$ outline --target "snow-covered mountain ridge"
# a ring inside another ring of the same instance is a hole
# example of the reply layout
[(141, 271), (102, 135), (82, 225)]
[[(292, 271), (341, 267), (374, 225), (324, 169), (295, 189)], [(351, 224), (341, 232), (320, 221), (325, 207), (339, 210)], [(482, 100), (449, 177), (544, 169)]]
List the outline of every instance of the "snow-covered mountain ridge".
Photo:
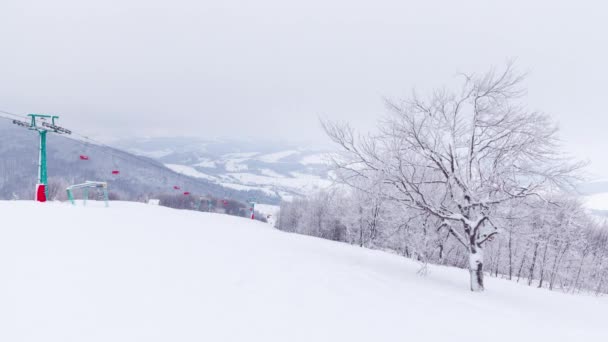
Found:
[(597, 179), (580, 185), (578, 190), (583, 195), (581, 198), (583, 203), (587, 210), (601, 222), (608, 222), (608, 179)]
[(284, 199), (306, 194), (332, 185), (329, 168), (329, 155), (327, 151), (315, 149), (307, 149), (286, 144), (237, 141), (208, 140), (193, 138), (150, 138), (148, 139), (133, 139), (119, 142), (119, 146), (131, 152), (156, 159), (174, 171), (194, 177), (205, 179), (220, 185), (237, 190), (259, 190), (271, 196)]

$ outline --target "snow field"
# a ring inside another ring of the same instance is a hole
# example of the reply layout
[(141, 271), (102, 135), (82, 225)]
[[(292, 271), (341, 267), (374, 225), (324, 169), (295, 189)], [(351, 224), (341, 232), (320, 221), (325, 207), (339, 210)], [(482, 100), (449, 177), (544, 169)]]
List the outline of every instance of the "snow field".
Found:
[(464, 270), (431, 266), (428, 277), (417, 276), (418, 264), (398, 256), (305, 236), (280, 232), (263, 223), (231, 216), (178, 210), (136, 203), (112, 202), (110, 208), (97, 207), (94, 201), (87, 207), (55, 203), (40, 204), (26, 201), (0, 202), (0, 341), (372, 341), (607, 341), (608, 331), (605, 321), (608, 299), (590, 296), (568, 295), (487, 277), (487, 292), (481, 294), (468, 292), (468, 273)]

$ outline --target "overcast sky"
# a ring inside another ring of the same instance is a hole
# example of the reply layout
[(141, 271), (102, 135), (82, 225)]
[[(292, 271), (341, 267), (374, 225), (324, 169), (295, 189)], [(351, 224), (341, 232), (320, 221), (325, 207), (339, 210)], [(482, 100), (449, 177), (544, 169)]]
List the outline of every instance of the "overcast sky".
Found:
[(0, 109), (21, 113), (39, 112), (59, 114), (64, 125), (97, 137), (186, 135), (208, 137), (261, 138), (319, 144), (328, 143), (318, 125), (318, 116), (336, 120), (347, 120), (364, 129), (386, 114), (382, 98), (407, 96), (413, 87), (423, 91), (454, 82), (457, 72), (482, 72), (515, 57), (519, 68), (530, 73), (526, 82), (529, 107), (552, 114), (560, 124), (562, 137), (571, 151), (593, 162), (591, 171), (608, 178), (608, 117), (604, 105), (608, 96), (608, 6), (602, 1), (468, 1), (310, 0), (297, 2), (281, 0), (231, 1), (165, 1), (143, 0), (92, 1), (62, 0), (47, 1), (1, 0), (0, 5)]

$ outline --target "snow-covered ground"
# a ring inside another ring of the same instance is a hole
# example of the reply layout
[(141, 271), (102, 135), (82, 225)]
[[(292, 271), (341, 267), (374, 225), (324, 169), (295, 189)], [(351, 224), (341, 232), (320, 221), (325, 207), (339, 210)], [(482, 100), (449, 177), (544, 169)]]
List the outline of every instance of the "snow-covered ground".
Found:
[(275, 189), (284, 187), (287, 188), (296, 188), (301, 190), (307, 194), (316, 190), (323, 189), (328, 187), (333, 183), (329, 180), (320, 178), (321, 177), (295, 172), (291, 172), (289, 177), (274, 174), (270, 176), (264, 175), (259, 175), (248, 173), (231, 173), (226, 176), (225, 179), (235, 179), (241, 184), (262, 187), (269, 186)]
[(330, 162), (330, 155), (327, 153), (317, 153), (319, 154), (314, 154), (303, 157), (300, 161), (301, 164), (306, 165), (322, 165), (329, 164)]
[(487, 291), (481, 294), (468, 292), (467, 271), (442, 267), (431, 267), (428, 277), (417, 276), (418, 265), (402, 257), (315, 238), (280, 232), (263, 223), (225, 215), (176, 210), (144, 204), (112, 202), (110, 208), (73, 206), (57, 203), (0, 202), (0, 341), (181, 341), (350, 341), (607, 341), (608, 298), (564, 294), (492, 278), (487, 279)]
[(165, 164), (165, 166), (173, 171), (192, 177), (205, 179), (210, 180), (215, 182), (216, 178), (198, 171), (192, 167), (184, 165), (174, 164)]
[(260, 203), (256, 203), (255, 208), (255, 210), (264, 215), (266, 218), (269, 224), (274, 227), (276, 224), (280, 209), (280, 206)]
[(257, 158), (258, 160), (263, 161), (269, 163), (275, 163), (280, 161), (280, 160), (292, 155), (300, 153), (298, 151), (294, 150), (286, 150), (288, 151), (283, 151), (264, 155)]
[(248, 169), (247, 165), (241, 164), (234, 161), (229, 161), (225, 164), (231, 172), (220, 174), (212, 175), (204, 173), (190, 166), (177, 164), (165, 164), (165, 166), (174, 171), (192, 177), (205, 179), (216, 183), (228, 188), (245, 191), (260, 191), (271, 196), (289, 199), (290, 191), (296, 191), (300, 194), (306, 194), (325, 189), (333, 184), (331, 180), (314, 175), (298, 172), (291, 172), (285, 175), (281, 174), (269, 169), (261, 169), (256, 171), (260, 173), (242, 172)]
[(219, 184), (227, 188), (229, 188), (241, 191), (260, 191), (270, 196), (277, 196), (276, 192), (272, 190), (260, 187), (246, 185), (235, 183), (221, 182)]

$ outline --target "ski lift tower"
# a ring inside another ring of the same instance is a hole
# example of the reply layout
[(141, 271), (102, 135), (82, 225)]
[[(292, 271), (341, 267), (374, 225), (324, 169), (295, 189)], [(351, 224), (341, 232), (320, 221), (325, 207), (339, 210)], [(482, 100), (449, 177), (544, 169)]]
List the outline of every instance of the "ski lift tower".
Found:
[(257, 202), (258, 201), (254, 198), (248, 200), (250, 206), (249, 211), (250, 209), (250, 217), (253, 221), (255, 218), (255, 206)]
[(27, 114), (30, 118), (30, 122), (26, 122), (17, 120), (13, 120), (13, 124), (32, 130), (38, 131), (39, 137), (39, 151), (38, 174), (35, 197), (35, 200), (41, 202), (46, 202), (47, 192), (47, 174), (46, 151), (46, 136), (49, 131), (58, 134), (71, 134), (71, 131), (56, 125), (55, 120), (59, 118), (58, 116), (41, 114)]

